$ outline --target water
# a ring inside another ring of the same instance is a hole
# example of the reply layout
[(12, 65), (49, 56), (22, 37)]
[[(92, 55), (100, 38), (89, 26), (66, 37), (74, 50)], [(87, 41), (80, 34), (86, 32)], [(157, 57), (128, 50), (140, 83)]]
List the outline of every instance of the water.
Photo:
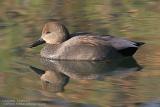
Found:
[[(13, 105), (14, 106), (22, 106), (22, 102), (26, 106), (67, 107), (159, 107), (160, 99), (160, 71), (160, 48), (159, 50), (160, 42), (160, 24), (159, 16), (160, 8), (159, 9), (160, 2), (157, 0), (141, 0), (143, 1), (136, 0), (132, 1), (122, 0), (113, 1), (113, 0), (68, 0), (17, 0), (1, 0), (0, 5), (1, 8), (0, 13), (0, 92), (1, 106)], [(58, 19), (66, 25), (70, 32), (84, 31), (91, 32), (95, 32), (103, 34), (111, 34), (134, 40), (146, 42), (134, 56), (134, 58), (129, 58), (113, 62), (64, 62), (48, 61), (40, 59), (39, 52), (42, 46), (32, 49), (26, 47), (40, 36), (42, 27), (47, 20), (52, 18)], [(47, 65), (43, 64), (46, 61)]]

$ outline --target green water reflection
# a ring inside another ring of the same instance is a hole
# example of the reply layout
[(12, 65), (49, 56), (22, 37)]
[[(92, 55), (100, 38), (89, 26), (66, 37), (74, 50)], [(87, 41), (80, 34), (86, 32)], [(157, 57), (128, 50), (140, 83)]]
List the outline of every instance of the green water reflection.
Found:
[[(160, 96), (160, 84), (159, 86), (160, 78), (160, 48), (159, 50), (160, 44), (160, 7), (159, 9), (160, 1), (158, 0), (132, 0), (134, 1), (126, 0), (1, 0), (0, 3), (0, 75), (0, 93), (1, 99), (19, 99), (39, 101), (43, 100), (48, 101), (55, 101), (52, 106), (56, 106), (60, 103), (64, 103), (64, 105), (59, 105), (67, 107), (67, 104), (71, 106), (81, 106), (98, 107), (96, 106), (105, 107), (111, 107), (115, 106), (120, 107), (139, 106), (139, 104), (155, 100), (159, 100)], [(41, 86), (40, 78), (26, 64), (34, 65), (41, 68), (41, 64), (39, 60), (39, 53), (41, 46), (33, 50), (28, 48), (27, 45), (40, 36), (42, 27), (47, 20), (52, 18), (61, 20), (66, 25), (70, 32), (81, 32), (79, 31), (95, 32), (103, 34), (110, 34), (119, 36), (139, 41), (143, 41), (147, 43), (138, 51), (134, 57), (143, 68), (140, 72), (128, 72), (124, 74), (111, 75), (100, 81), (94, 80), (77, 80), (71, 79), (68, 85), (65, 86), (66, 91), (60, 94), (44, 90)], [(51, 106), (50, 104), (45, 106)]]

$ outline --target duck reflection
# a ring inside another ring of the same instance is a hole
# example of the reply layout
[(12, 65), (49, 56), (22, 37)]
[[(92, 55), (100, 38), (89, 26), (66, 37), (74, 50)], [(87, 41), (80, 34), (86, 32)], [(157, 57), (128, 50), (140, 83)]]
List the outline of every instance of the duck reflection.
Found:
[(55, 70), (51, 70), (47, 69), (49, 70), (44, 70), (31, 66), (29, 67), (34, 71), (39, 75), (40, 75), (40, 78), (42, 82), (42, 88), (45, 89), (51, 88), (53, 90), (51, 91), (58, 92), (63, 92), (64, 90), (64, 86), (68, 83), (69, 79), (70, 78), (66, 75), (60, 72), (58, 72)]
[(122, 75), (129, 72), (137, 71), (141, 70), (141, 66), (137, 63), (135, 59), (131, 57), (123, 59), (115, 62), (95, 61), (62, 61), (52, 60), (44, 58), (41, 58), (41, 62), (44, 67), (44, 70), (31, 66), (29, 67), (39, 75), (42, 82), (42, 87), (45, 89), (49, 87), (50, 88), (52, 88), (52, 91), (59, 92), (65, 91), (64, 90), (64, 88), (67, 83), (68, 83), (70, 78), (72, 79), (81, 80), (95, 79), (96, 80), (104, 80), (107, 76), (116, 75)]

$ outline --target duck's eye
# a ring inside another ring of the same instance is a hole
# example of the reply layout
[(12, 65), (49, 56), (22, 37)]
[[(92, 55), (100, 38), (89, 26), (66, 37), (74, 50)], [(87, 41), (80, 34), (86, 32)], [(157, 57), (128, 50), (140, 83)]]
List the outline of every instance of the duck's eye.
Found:
[(48, 31), (48, 32), (45, 33), (47, 34), (52, 33)]

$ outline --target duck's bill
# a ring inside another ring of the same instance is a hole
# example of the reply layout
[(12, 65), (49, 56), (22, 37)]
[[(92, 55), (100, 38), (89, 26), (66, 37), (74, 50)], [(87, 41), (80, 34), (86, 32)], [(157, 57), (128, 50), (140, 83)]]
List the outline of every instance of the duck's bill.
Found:
[(45, 74), (45, 70), (40, 69), (33, 66), (29, 66), (30, 70), (31, 69), (39, 75), (41, 76), (41, 75)]
[(41, 38), (37, 40), (32, 43), (29, 47), (32, 48), (42, 44), (46, 42)]

